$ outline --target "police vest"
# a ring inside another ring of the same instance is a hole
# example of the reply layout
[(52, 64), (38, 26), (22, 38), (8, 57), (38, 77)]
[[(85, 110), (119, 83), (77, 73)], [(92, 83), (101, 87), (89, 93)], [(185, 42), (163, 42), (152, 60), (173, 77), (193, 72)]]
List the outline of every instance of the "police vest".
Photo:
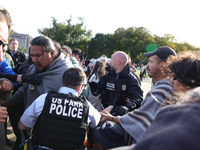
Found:
[(74, 149), (82, 146), (85, 138), (86, 132), (88, 126), (87, 123), (89, 108), (89, 106), (84, 98), (77, 97), (70, 94), (68, 94), (70, 95), (53, 92), (49, 92), (46, 98), (42, 113), (39, 116), (35, 126), (35, 141), (37, 145), (45, 146), (54, 149), (59, 150)]
[[(110, 74), (107, 74), (106, 77), (106, 87), (104, 91), (103, 91), (101, 95), (102, 101), (102, 105), (103, 103), (104, 107), (107, 107), (107, 104), (111, 104), (110, 103), (114, 104), (115, 106), (126, 105), (127, 102), (125, 101), (128, 96), (129, 90), (129, 82), (131, 74), (127, 75), (128, 76), (123, 76), (119, 79), (118, 80)], [(114, 103), (112, 103), (113, 102), (114, 100)], [(111, 100), (112, 102), (110, 102)]]

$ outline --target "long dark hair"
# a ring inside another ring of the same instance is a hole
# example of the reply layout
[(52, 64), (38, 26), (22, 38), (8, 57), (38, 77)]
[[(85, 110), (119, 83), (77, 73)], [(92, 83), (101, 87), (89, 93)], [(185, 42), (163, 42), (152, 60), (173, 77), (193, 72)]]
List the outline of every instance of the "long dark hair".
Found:
[(101, 77), (102, 76), (106, 74), (105, 64), (101, 61), (96, 61), (95, 65), (94, 65), (92, 73), (89, 77), (88, 80), (89, 80), (92, 75), (95, 74), (96, 78), (96, 79)]

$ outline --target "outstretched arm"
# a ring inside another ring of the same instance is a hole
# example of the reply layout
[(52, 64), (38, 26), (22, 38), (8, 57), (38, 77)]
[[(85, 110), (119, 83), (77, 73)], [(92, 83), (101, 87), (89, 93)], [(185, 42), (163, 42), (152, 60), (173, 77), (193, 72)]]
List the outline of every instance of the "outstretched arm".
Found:
[(31, 128), (25, 126), (25, 124), (24, 126), (20, 120), (18, 124), (18, 129), (21, 130), (31, 130)]
[(113, 122), (120, 125), (120, 123), (117, 118), (117, 117), (112, 116), (110, 113), (104, 110), (103, 110), (99, 113), (101, 114), (101, 118), (100, 122), (110, 121), (114, 121)]

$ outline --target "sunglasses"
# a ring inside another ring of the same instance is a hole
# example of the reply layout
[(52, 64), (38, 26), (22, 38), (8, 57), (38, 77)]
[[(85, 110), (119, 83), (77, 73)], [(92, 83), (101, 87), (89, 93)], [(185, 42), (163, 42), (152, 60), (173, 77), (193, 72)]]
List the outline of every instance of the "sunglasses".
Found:
[(0, 46), (1, 44), (3, 48), (7, 45), (9, 44), (6, 42), (2, 42), (4, 41), (0, 40)]

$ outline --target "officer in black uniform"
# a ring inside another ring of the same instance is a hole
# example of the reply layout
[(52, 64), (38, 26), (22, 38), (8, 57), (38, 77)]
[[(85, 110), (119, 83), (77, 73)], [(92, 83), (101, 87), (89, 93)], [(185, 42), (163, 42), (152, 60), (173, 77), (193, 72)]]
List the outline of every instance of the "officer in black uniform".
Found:
[(19, 122), (18, 127), (22, 130), (26, 129), (30, 130), (33, 126), (35, 131), (34, 134), (35, 144), (39, 146), (39, 150), (43, 146), (47, 147), (47, 149), (71, 150), (72, 149), (79, 148), (82, 146), (85, 139), (86, 131), (89, 123), (90, 128), (95, 128), (98, 124), (101, 116), (99, 112), (87, 101), (84, 96), (79, 96), (83, 89), (86, 84), (86, 76), (84, 72), (78, 68), (71, 68), (64, 72), (62, 81), (64, 85), (56, 92), (50, 91), (40, 96), (28, 107), (22, 116)]
[(18, 47), (18, 43), (17, 39), (14, 39), (14, 38), (10, 40), (9, 43), (10, 50), (5, 51), (12, 57), (12, 58), (14, 62), (15, 68), (13, 68), (13, 70), (16, 74), (18, 69), (21, 65), (21, 64), (27, 60), (28, 60), (28, 58), (26, 54), (22, 51), (18, 51), (17, 49)]
[(98, 89), (97, 94), (101, 94), (102, 103), (105, 109), (110, 112), (114, 115), (116, 116), (120, 115), (121, 116), (135, 109), (135, 108), (139, 108), (143, 99), (143, 92), (141, 88), (140, 81), (138, 81), (138, 79), (134, 74), (130, 73), (130, 68), (127, 62), (127, 55), (125, 52), (119, 51), (113, 54), (110, 62), (110, 66), (111, 68), (107, 74), (102, 77), (101, 78), (98, 84)]

